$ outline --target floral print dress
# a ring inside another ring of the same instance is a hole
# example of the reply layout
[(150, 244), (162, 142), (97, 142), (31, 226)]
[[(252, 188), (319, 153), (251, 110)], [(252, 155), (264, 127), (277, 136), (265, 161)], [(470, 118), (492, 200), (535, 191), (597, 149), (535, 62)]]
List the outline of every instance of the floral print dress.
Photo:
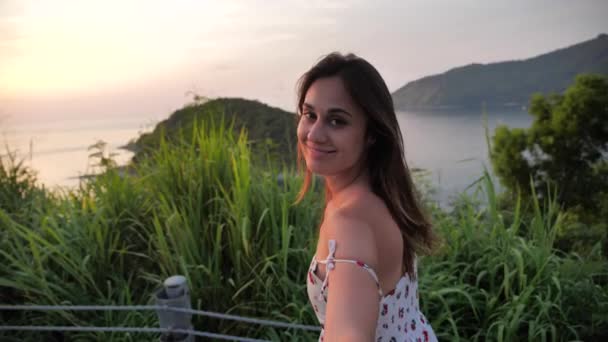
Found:
[[(330, 271), (334, 269), (337, 262), (352, 263), (366, 270), (377, 284), (380, 297), (379, 306), (379, 314), (375, 336), (375, 342), (421, 342), (438, 341), (431, 326), (419, 308), (418, 281), (410, 279), (408, 274), (401, 277), (394, 289), (385, 295), (383, 295), (377, 276), (373, 269), (359, 260), (335, 259), (336, 240), (329, 240), (329, 254), (326, 260), (318, 260), (314, 256), (307, 275), (307, 290), (310, 302), (322, 327), (325, 321), (325, 312), (327, 301), (328, 280)], [(327, 273), (324, 280), (319, 279), (315, 272), (319, 263), (326, 264)], [(323, 341), (324, 330), (322, 330), (318, 340)], [(415, 259), (414, 264), (414, 273), (417, 272)]]

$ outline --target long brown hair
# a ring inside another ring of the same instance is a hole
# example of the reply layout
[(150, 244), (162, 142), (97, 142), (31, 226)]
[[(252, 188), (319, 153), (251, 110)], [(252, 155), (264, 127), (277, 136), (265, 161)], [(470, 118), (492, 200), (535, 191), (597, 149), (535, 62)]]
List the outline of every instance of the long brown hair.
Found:
[[(368, 119), (366, 138), (371, 137), (376, 141), (368, 146), (367, 163), (373, 192), (383, 200), (400, 229), (404, 243), (403, 263), (405, 271), (415, 277), (413, 263), (415, 252), (430, 253), (439, 240), (432, 229), (432, 225), (422, 207), (404, 156), (403, 140), (396, 116), (393, 101), (387, 86), (378, 71), (367, 61), (353, 54), (344, 55), (334, 52), (324, 57), (298, 80), (297, 105), (298, 114), (302, 114), (302, 107), (307, 91), (315, 80), (322, 78), (336, 76), (340, 78), (352, 99), (364, 112)], [(306, 166), (300, 144), (298, 141), (297, 156), (298, 169), (304, 174), (304, 181), (295, 203), (300, 202), (309, 190), (312, 179), (312, 173)], [(329, 194), (329, 190), (326, 185), (324, 193)], [(301, 116), (297, 115), (298, 122)]]

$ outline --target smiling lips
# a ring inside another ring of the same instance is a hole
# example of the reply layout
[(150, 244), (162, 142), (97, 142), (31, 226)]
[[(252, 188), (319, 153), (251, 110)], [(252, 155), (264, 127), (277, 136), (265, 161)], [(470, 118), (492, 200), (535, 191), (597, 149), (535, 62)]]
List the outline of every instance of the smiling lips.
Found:
[(310, 152), (312, 157), (319, 157), (326, 156), (330, 154), (335, 152), (335, 150), (324, 150), (316, 148), (306, 145)]

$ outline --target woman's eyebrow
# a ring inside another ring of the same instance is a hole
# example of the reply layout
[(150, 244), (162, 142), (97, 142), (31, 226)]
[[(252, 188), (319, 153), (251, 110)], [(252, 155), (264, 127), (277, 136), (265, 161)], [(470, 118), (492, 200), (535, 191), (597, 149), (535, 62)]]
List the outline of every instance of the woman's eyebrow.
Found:
[[(331, 108), (326, 112), (331, 113), (342, 113), (347, 114), (347, 115), (352, 117), (352, 115), (347, 111), (341, 108), (335, 107), (336, 108)], [(305, 103), (304, 102), (303, 107), (305, 107), (308, 109), (314, 110), (315, 108), (311, 104)]]
[(352, 117), (352, 115), (347, 111), (341, 108), (330, 108), (328, 111), (328, 113), (342, 113), (347, 114), (347, 115)]

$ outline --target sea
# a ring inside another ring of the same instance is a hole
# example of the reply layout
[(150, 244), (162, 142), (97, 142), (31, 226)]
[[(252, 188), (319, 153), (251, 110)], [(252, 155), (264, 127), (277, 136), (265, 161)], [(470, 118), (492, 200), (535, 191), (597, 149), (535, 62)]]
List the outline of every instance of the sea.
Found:
[[(455, 198), (466, 189), (473, 190), (470, 186), (483, 175), (484, 167), (492, 173), (484, 122), (491, 138), (497, 125), (522, 128), (529, 127), (533, 119), (524, 108), (484, 110), (429, 110), (403, 111), (396, 113), (404, 141), (406, 160), (410, 169), (424, 169), (426, 183), (435, 189), (433, 197), (441, 206), (449, 207)], [(35, 171), (40, 184), (50, 189), (63, 189), (76, 187), (81, 180), (81, 176), (96, 172), (99, 159), (90, 155), (100, 151), (92, 146), (102, 140), (105, 144), (104, 156), (113, 153), (113, 158), (120, 164), (128, 163), (133, 154), (121, 147), (144, 132), (151, 131), (160, 119), (155, 117), (126, 117), (53, 119), (15, 122), (0, 121), (0, 137), (2, 144), (0, 154), (5, 155), (10, 152)]]

